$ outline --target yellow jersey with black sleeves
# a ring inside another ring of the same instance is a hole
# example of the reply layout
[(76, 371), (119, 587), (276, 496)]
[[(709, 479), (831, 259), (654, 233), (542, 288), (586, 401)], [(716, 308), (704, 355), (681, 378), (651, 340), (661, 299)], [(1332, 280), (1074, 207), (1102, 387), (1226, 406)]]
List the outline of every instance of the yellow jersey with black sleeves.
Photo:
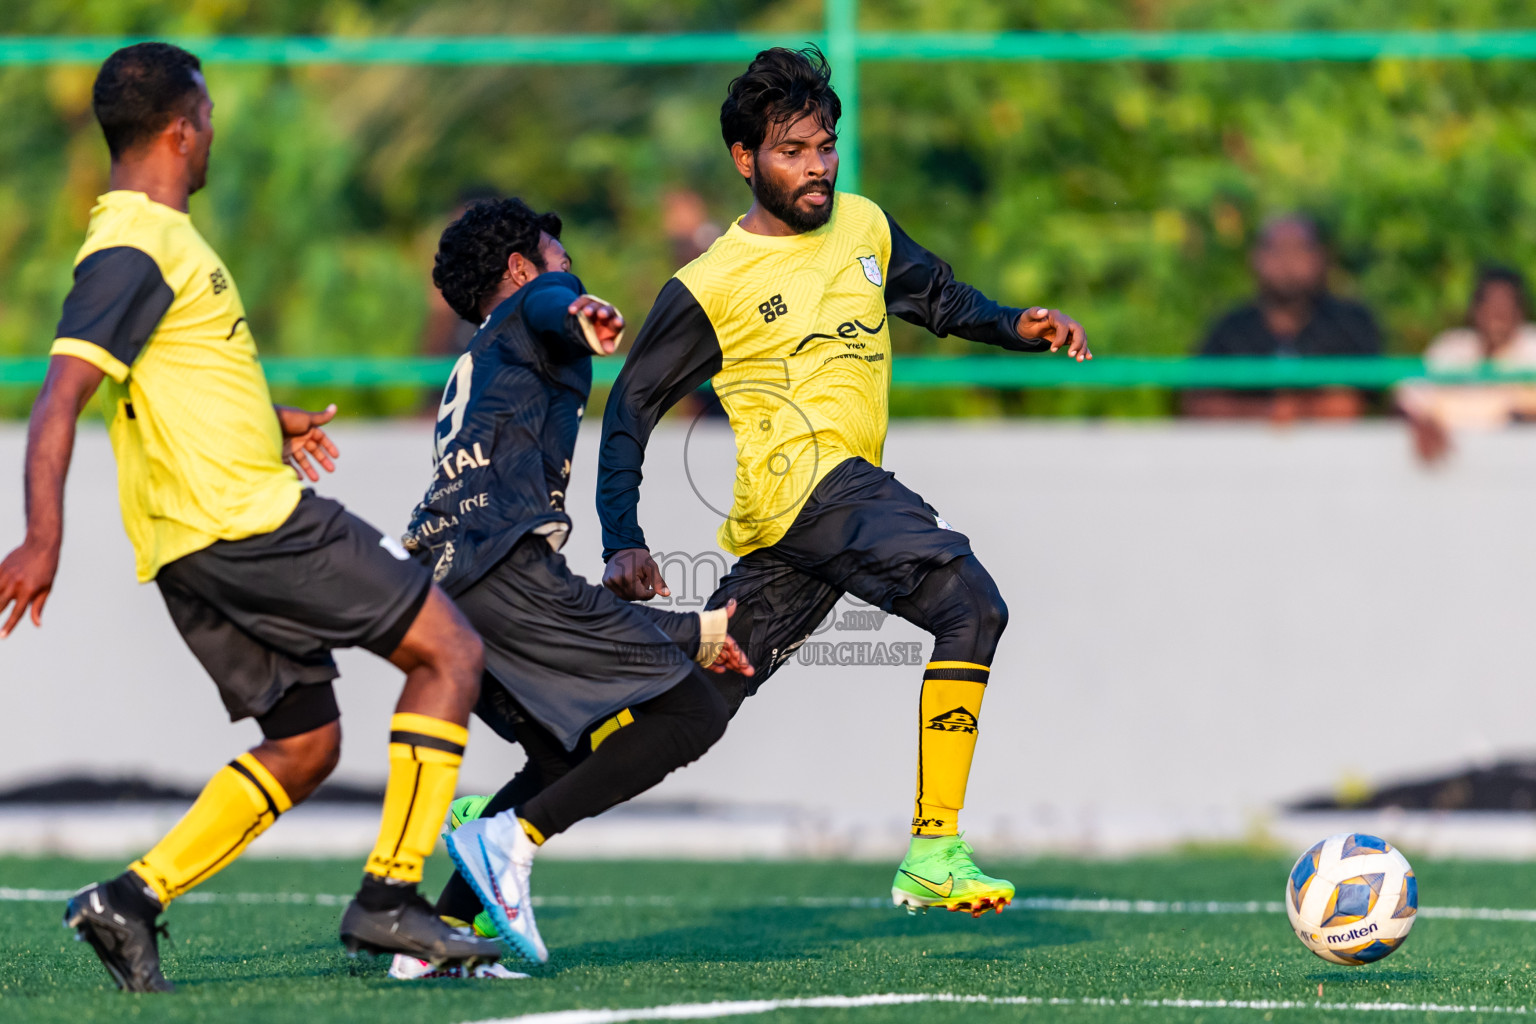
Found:
[(840, 191), (826, 225), (790, 237), (753, 234), (737, 223), (664, 286), (629, 354), (605, 409), (597, 501), (604, 532), (605, 559), (620, 549), (646, 547), (637, 512), (641, 467), (650, 433), (663, 412), (709, 379), (731, 422), (739, 453), (731, 506), (718, 533), (720, 546), (740, 556), (781, 539), (822, 477), (851, 456), (880, 465), (888, 422), (891, 352), (888, 317), (895, 315), (942, 335), (952, 334), (1010, 349), (1037, 351), (1049, 345), (1021, 339), (1014, 328), (1021, 310), (1001, 306), (954, 278), (949, 265), (911, 240), (873, 201)]
[(76, 258), (73, 286), (66, 299), (50, 354), (80, 358), (107, 375), (104, 403), (118, 469), (119, 495), (125, 528), (135, 550), (137, 579), (147, 583), (166, 564), (222, 539), (235, 540), (275, 530), (292, 514), (302, 492), (294, 472), (283, 463), (281, 431), (238, 291), (227, 268), (184, 213), (155, 202), (142, 192), (119, 190), (101, 196), (91, 213), (86, 239)]

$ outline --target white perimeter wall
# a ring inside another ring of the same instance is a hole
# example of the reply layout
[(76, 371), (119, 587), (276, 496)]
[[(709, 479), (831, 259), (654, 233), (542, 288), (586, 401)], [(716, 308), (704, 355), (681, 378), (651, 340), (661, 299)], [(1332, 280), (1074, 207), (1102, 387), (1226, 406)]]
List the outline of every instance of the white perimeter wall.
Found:
[[(1531, 621), (1536, 613), (1536, 436), (1525, 430), (1466, 439), (1450, 467), (1430, 473), (1414, 465), (1402, 430), (1392, 423), (1279, 430), (1263, 426), (902, 423), (891, 431), (886, 463), (970, 537), (1013, 609), (986, 702), (967, 815), (972, 828), (997, 838), (1154, 817), (1191, 833), (1220, 833), (1280, 802), (1356, 776), (1380, 780), (1536, 748)], [(85, 428), (70, 481), (64, 564), (41, 631), (26, 625), (0, 646), (0, 787), (68, 771), (133, 772), (194, 785), (258, 736), (252, 723), (228, 724), (212, 687), (176, 635), (155, 589), (133, 584), (131, 554), (118, 518), (113, 464), (103, 431)], [(654, 791), (652, 798), (777, 805), (821, 819), (899, 828), (911, 801), (919, 669), (786, 667), (743, 711), (716, 750)], [(381, 527), (398, 533), (427, 479), (429, 425), (412, 423), (337, 428), (341, 470), (321, 488)], [(667, 427), (654, 440), (641, 509), (653, 549), (710, 551), (718, 519), (688, 488), (683, 427)], [(340, 693), (348, 742), (337, 777), (378, 783), (385, 772), (384, 735), (399, 676), (366, 653), (342, 652)], [(577, 569), (597, 578), (600, 541), (592, 502), (597, 423), (584, 431), (570, 493), (576, 527), (567, 553)], [(0, 548), (21, 539), (22, 427), (0, 427)], [(732, 450), (729, 435), (701, 425), (689, 449), (688, 468), (712, 504), (727, 500)], [(521, 761), (520, 755), (483, 729), (474, 731), (463, 788), (493, 788)], [(920, 640), (918, 632), (892, 619), (876, 632), (828, 634), (827, 639)]]

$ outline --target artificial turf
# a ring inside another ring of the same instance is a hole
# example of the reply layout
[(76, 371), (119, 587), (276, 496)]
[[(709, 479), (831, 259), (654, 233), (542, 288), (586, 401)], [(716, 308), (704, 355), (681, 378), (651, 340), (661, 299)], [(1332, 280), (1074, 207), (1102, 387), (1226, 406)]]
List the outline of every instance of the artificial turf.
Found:
[[(0, 858), (0, 1021), (81, 1024), (94, 1021), (458, 1024), (548, 1011), (880, 993), (938, 993), (1071, 1000), (1065, 1005), (931, 1003), (834, 1009), (786, 1008), (742, 1019), (766, 1024), (959, 1020), (1158, 1021), (1459, 1021), (1520, 1019), (1505, 1012), (1454, 1010), (1471, 1006), (1536, 1009), (1536, 922), (1423, 917), (1403, 948), (1380, 964), (1357, 968), (1333, 967), (1307, 953), (1290, 933), (1283, 913), (1138, 913), (1019, 909), (979, 919), (941, 913), (915, 916), (871, 902), (887, 893), (892, 865), (848, 863), (540, 862), (534, 889), (546, 899), (538, 918), (553, 958), (528, 981), (389, 981), (385, 962), (344, 956), (334, 934), (341, 907), (322, 903), (240, 902), (236, 894), (347, 894), (360, 870), (354, 861), (245, 860), (199, 889), (218, 898), (172, 907), (164, 968), (180, 989), (171, 996), (124, 996), (116, 991), (86, 945), (74, 943), (60, 925), (60, 902), (18, 899), (17, 889), (68, 889), (119, 870), (121, 866), (54, 860)], [(1052, 860), (986, 865), (1018, 882), (1021, 897), (1211, 901), (1279, 901), (1290, 861), (1264, 854), (1194, 854), (1117, 862)], [(1442, 861), (1416, 865), (1424, 907), (1536, 908), (1536, 866)], [(1318, 1008), (1321, 1004), (1438, 1004), (1440, 1011)], [(1144, 1004), (1146, 1000), (1293, 1003), (1259, 1008)], [(447, 859), (438, 855), (430, 869), (440, 883)]]

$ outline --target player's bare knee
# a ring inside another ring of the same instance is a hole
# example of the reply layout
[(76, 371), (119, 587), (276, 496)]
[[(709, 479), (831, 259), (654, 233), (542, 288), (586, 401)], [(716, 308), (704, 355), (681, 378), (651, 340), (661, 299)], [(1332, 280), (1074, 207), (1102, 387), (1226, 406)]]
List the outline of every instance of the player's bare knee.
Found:
[(294, 756), (302, 767), (307, 778), (313, 785), (317, 785), (330, 775), (339, 763), (341, 751), (341, 724), (337, 721), (283, 741), (294, 744)]
[(265, 739), (255, 750), (257, 758), (272, 772), (294, 803), (302, 802), (332, 773), (339, 763), (341, 750), (341, 732), (339, 720), (292, 736)]
[(455, 689), (472, 705), (478, 700), (484, 671), (484, 650), (481, 637), (463, 620), (448, 636), (438, 667), (441, 675), (448, 678)]
[(483, 645), (479, 636), (451, 599), (434, 584), (418, 615), (390, 660), (407, 672), (418, 666), (428, 666), (445, 679), (445, 684), (462, 689), (473, 700), (478, 695), (480, 678), (484, 665)]

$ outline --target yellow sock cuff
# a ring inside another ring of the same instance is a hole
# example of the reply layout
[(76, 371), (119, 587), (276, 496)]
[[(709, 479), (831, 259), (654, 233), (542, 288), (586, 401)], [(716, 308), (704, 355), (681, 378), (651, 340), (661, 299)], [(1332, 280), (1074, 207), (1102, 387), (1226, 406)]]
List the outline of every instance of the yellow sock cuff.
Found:
[(519, 817), (518, 820), (525, 833), (533, 841), (536, 846), (542, 846), (545, 841), (545, 837), (538, 829), (525, 819)]
[(266, 767), (248, 751), (236, 758), (229, 766), (258, 791), (261, 798), (265, 799), (275, 816), (288, 811), (293, 805), (291, 799), (282, 786)]
[(441, 750), (462, 755), (468, 740), (468, 727), (429, 716), (412, 713), (397, 713), (392, 716), (390, 742)]

